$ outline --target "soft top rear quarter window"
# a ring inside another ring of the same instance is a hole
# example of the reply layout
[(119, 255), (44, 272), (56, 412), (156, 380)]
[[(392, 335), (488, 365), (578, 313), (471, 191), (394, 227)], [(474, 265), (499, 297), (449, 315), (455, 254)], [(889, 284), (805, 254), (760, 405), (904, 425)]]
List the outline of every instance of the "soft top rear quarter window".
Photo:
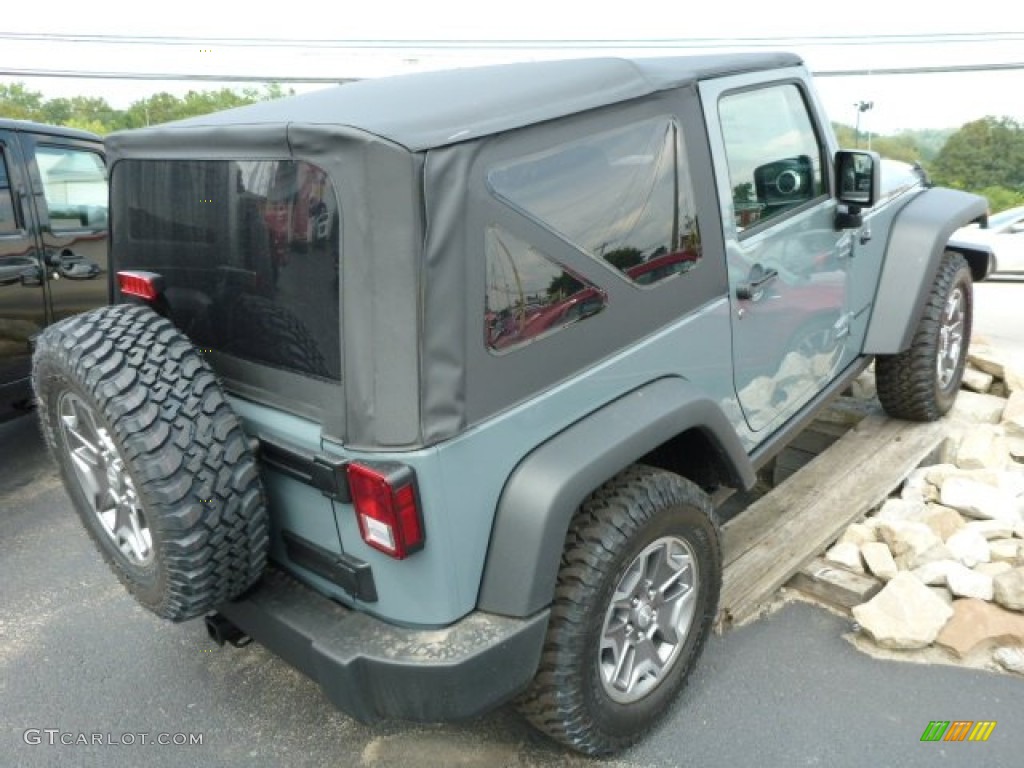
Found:
[(620, 129), (594, 134), (491, 170), (487, 180), (496, 194), (557, 232), (575, 246), (612, 267), (634, 283), (648, 285), (693, 268), (701, 261), (700, 239), (693, 193), (680, 132), (672, 120), (660, 118), (635, 123)]

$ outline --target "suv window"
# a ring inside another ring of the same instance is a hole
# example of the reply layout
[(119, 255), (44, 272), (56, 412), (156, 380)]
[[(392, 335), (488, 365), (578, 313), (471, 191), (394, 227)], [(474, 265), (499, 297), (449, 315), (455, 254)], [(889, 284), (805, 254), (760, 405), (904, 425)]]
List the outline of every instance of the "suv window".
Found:
[(18, 232), (17, 222), (15, 218), (15, 210), (14, 201), (2, 145), (0, 145), (0, 234), (9, 234)]
[(107, 193), (106, 170), (103, 158), (95, 152), (73, 148), (41, 145), (35, 148), (35, 157), (49, 214), (50, 228), (52, 232), (104, 227), (107, 223)]
[(558, 330), (600, 312), (607, 302), (605, 293), (571, 271), (499, 227), (489, 227), (486, 238), (486, 257), (485, 336), (488, 347), (496, 351), (509, 349)]
[(693, 190), (680, 134), (672, 120), (657, 118), (620, 129), (598, 133), (492, 170), (488, 178), (491, 188), (500, 197), (540, 221), (580, 249), (610, 265), (636, 284), (649, 285), (698, 265), (701, 254)]
[(340, 224), (336, 195), (324, 171), (304, 161), (255, 161), (129, 160), (118, 163), (113, 170), (112, 199), (119, 201), (112, 218), (111, 247), (120, 268), (157, 271), (165, 278), (165, 295), (173, 320), (202, 348), (219, 351), (246, 360), (320, 378), (340, 380), (339, 276)]
[(796, 84), (784, 84), (727, 94), (719, 102), (719, 113), (729, 170), (736, 227), (739, 232), (773, 219), (826, 193), (823, 177), (822, 149), (800, 90)]

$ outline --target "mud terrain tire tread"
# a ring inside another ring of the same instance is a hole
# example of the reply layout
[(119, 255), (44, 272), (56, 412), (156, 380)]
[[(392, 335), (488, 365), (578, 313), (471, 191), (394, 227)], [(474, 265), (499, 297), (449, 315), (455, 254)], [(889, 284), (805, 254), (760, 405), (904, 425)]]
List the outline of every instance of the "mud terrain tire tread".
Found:
[[(567, 535), (547, 635), (538, 671), (533, 683), (516, 701), (517, 708), (534, 726), (557, 741), (585, 754), (597, 756), (613, 754), (636, 742), (661, 719), (684, 686), (706, 640), (716, 614), (721, 584), (721, 554), (709, 497), (694, 483), (673, 473), (641, 465), (631, 466), (590, 495), (576, 512)], [(622, 571), (646, 544), (667, 532), (684, 533), (697, 554), (700, 571), (699, 602), (685, 647), (667, 678), (646, 697), (627, 705), (617, 705), (602, 691), (594, 652), (611, 592)]]
[[(962, 255), (947, 251), (943, 256), (921, 318), (916, 328), (909, 348), (900, 354), (876, 356), (875, 373), (878, 397), (886, 413), (891, 417), (920, 422), (934, 421), (942, 417), (952, 406), (961, 383), (971, 332), (973, 301), (970, 267)], [(964, 335), (956, 374), (946, 388), (940, 387), (936, 366), (942, 316), (947, 299), (958, 284), (964, 289), (966, 302)]]
[[(183, 333), (146, 306), (122, 305), (99, 308), (52, 325), (39, 337), (33, 363), (33, 383), (40, 403), (39, 413), (44, 436), (82, 521), (116, 575), (139, 602), (163, 618), (180, 621), (199, 616), (240, 595), (262, 576), (269, 546), (269, 520), (256, 462), (246, 437), (211, 368)], [(69, 460), (57, 414), (59, 396), (69, 389), (83, 399), (112, 437), (134, 483), (152, 535), (153, 561), (144, 566), (125, 559), (97, 524), (95, 512), (84, 497)]]

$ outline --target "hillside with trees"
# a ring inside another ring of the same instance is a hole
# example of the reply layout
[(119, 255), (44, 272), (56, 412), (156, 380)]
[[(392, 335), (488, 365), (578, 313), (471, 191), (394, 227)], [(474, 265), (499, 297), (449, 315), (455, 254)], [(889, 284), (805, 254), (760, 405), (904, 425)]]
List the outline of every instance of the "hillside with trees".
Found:
[(162, 92), (134, 102), (126, 110), (115, 109), (103, 98), (80, 96), (69, 98), (46, 99), (41, 92), (29, 90), (22, 82), (11, 85), (0, 84), (0, 117), (28, 120), (77, 128), (103, 135), (117, 130), (143, 127), (213, 112), (289, 95), (292, 91), (286, 92), (277, 84), (265, 85), (262, 89), (248, 88), (238, 91), (226, 88), (212, 91), (190, 91), (181, 97)]

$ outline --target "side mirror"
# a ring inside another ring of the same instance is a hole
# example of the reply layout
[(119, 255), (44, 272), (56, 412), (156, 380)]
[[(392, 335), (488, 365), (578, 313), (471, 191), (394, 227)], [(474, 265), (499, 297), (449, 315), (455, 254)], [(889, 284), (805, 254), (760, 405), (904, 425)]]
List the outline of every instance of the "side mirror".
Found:
[(755, 189), (758, 202), (768, 206), (792, 206), (814, 197), (813, 180), (813, 166), (810, 156), (802, 155), (783, 159), (757, 167), (754, 171)]
[(879, 154), (875, 152), (852, 150), (839, 150), (835, 157), (835, 164), (838, 189), (837, 200), (851, 207), (850, 213), (860, 213), (852, 208), (870, 208), (876, 203), (880, 196), (881, 163)]

